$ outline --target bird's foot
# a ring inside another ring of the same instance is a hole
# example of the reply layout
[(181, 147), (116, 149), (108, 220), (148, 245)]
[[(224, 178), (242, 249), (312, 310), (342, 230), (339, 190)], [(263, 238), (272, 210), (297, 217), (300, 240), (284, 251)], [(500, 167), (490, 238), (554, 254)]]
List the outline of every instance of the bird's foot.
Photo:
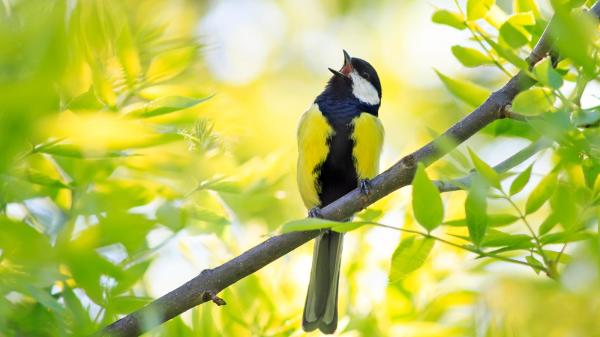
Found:
[(318, 207), (314, 207), (310, 209), (308, 213), (308, 217), (313, 218), (322, 218), (322, 216), (321, 209)]
[(363, 195), (368, 196), (371, 192), (371, 181), (368, 179), (361, 179), (359, 182), (359, 187), (360, 191)]

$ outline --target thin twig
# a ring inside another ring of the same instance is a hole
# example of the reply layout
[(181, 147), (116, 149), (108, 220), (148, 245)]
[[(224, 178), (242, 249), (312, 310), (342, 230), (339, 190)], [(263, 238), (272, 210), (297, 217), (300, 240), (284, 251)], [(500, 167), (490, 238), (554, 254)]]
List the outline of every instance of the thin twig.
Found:
[[(546, 138), (542, 137), (516, 153), (497, 165), (493, 167), (496, 172), (503, 173), (508, 171), (524, 162), (542, 150), (551, 146), (552, 142)], [(438, 180), (433, 182), (441, 192), (447, 192), (461, 190), (470, 186), (471, 182), (475, 173), (471, 173), (463, 177), (448, 181)]]
[(477, 254), (479, 258), (480, 257), (488, 257), (500, 260), (511, 263), (523, 265), (530, 267), (534, 267), (526, 262), (509, 258), (504, 256), (493, 253), (486, 252), (476, 248), (462, 245), (453, 242), (434, 235), (416, 230), (402, 228), (373, 222), (369, 224), (376, 226), (395, 230), (403, 232), (422, 236), (426, 238), (430, 238), (448, 245)]

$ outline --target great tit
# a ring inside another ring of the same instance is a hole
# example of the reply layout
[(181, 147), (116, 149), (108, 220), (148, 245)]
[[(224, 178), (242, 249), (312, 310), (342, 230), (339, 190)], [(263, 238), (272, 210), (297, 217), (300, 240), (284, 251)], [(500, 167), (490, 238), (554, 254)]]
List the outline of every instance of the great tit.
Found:
[[(333, 75), (329, 80), (324, 90), (315, 100), (309, 110), (302, 115), (298, 129), (298, 148), (297, 179), (301, 196), (305, 205), (309, 210), (309, 217), (319, 217), (321, 208), (336, 200), (357, 187), (365, 194), (369, 193), (369, 181), (378, 173), (379, 159), (383, 144), (384, 130), (378, 116), (382, 93), (380, 81), (377, 73), (371, 64), (359, 58), (353, 58), (344, 50), (344, 65), (339, 71), (329, 68)], [(334, 333), (337, 326), (337, 303), (343, 234), (331, 231), (324, 231), (315, 241), (312, 267), (303, 316), (302, 326), (305, 331), (312, 331), (317, 329), (326, 334)]]

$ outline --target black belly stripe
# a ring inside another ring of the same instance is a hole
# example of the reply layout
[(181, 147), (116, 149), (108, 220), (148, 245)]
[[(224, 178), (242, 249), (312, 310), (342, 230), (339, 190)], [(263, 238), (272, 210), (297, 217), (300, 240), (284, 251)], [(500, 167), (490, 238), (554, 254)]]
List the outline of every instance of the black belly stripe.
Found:
[(328, 139), (329, 151), (327, 158), (318, 168), (318, 173), (317, 182), (320, 186), (319, 199), (321, 203), (321, 207), (325, 206), (338, 199), (352, 190), (357, 187), (358, 183), (357, 173), (355, 167), (352, 153), (354, 145), (352, 138), (353, 127), (350, 121), (329, 121), (336, 133)]

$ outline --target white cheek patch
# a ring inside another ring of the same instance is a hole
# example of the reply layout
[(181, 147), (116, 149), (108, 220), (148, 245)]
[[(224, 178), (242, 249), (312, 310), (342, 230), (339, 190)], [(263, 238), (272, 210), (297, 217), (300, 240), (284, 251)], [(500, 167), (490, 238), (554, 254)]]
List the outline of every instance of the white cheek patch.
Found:
[(361, 76), (354, 70), (350, 74), (353, 84), (352, 91), (354, 96), (361, 101), (368, 104), (372, 105), (376, 105), (380, 103), (380, 99), (377, 91), (371, 83)]

